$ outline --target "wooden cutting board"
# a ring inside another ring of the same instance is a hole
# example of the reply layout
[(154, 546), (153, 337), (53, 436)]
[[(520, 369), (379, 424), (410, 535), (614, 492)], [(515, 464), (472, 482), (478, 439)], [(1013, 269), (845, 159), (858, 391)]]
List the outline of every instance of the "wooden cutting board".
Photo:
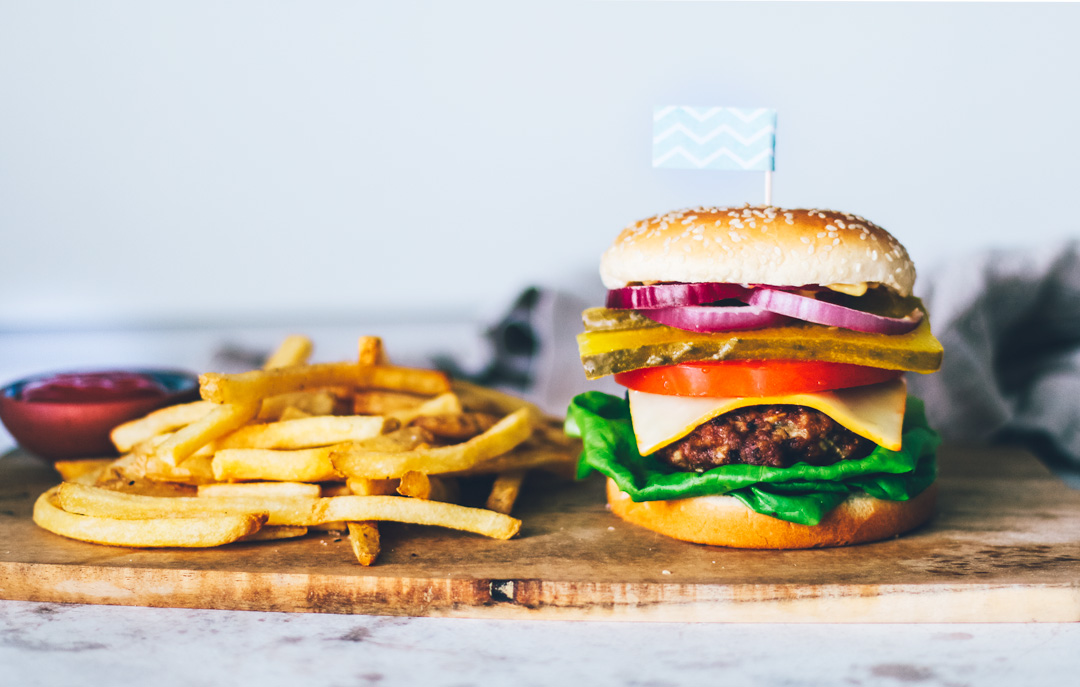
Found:
[(525, 521), (520, 538), (508, 542), (417, 526), (389, 525), (383, 528), (384, 551), (376, 567), (357, 566), (346, 538), (318, 532), (299, 540), (232, 545), (212, 550), (142, 550), (94, 545), (65, 539), (37, 528), (30, 519), (33, 499), (59, 479), (48, 465), (19, 451), (0, 458), (0, 598), (31, 601), (248, 610), (496, 618), (723, 622), (927, 622), (1080, 621), (1080, 492), (1070, 489), (1021, 449), (950, 448), (941, 451), (939, 512), (932, 524), (899, 539), (841, 549), (796, 551), (744, 551), (680, 543), (622, 522), (605, 510), (601, 482), (531, 484), (514, 512)]

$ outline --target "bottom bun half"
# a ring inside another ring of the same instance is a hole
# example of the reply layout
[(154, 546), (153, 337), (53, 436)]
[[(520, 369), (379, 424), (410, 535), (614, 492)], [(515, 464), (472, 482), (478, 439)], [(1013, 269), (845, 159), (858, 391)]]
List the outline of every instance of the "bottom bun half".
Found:
[(607, 496), (613, 512), (624, 520), (670, 537), (696, 543), (739, 548), (766, 549), (796, 549), (843, 546), (886, 539), (912, 529), (926, 522), (933, 515), (936, 499), (937, 485), (932, 485), (914, 498), (907, 501), (888, 501), (865, 496), (851, 496), (833, 510), (816, 526), (801, 525), (754, 512), (732, 496), (708, 496), (674, 500), (635, 502), (612, 481), (607, 479)]

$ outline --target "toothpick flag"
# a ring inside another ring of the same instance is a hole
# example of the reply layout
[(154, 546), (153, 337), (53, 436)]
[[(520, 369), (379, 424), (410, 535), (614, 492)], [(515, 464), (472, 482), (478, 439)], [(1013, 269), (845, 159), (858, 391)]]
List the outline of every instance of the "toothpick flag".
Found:
[(774, 158), (776, 122), (776, 110), (766, 108), (749, 109), (745, 108), (719, 107), (705, 108), (678, 106), (654, 107), (653, 150), (653, 166), (660, 168), (681, 168), (727, 170), (753, 170), (766, 172), (766, 203), (771, 205), (771, 172), (775, 169)]

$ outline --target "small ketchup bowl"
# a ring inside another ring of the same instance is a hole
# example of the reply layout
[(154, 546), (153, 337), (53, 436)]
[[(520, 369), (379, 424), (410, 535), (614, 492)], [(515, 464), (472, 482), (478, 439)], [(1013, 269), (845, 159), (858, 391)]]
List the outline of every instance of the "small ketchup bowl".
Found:
[(117, 452), (109, 438), (110, 431), (116, 426), (164, 406), (194, 400), (198, 397), (198, 378), (189, 372), (156, 369), (77, 371), (43, 374), (16, 381), (0, 389), (0, 419), (21, 447), (45, 459), (56, 460), (85, 457), (115, 456)]

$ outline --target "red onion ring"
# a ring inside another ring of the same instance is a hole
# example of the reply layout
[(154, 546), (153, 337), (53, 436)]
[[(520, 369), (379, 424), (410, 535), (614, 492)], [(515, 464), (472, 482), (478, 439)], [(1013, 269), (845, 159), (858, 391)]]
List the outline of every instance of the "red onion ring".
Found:
[(784, 316), (753, 305), (745, 306), (685, 306), (651, 309), (640, 314), (656, 322), (682, 330), (697, 332), (714, 332), (755, 329), (776, 325), (788, 320)]
[(765, 287), (755, 289), (747, 301), (750, 305), (759, 307), (778, 314), (809, 322), (864, 332), (891, 335), (907, 333), (917, 327), (923, 317), (923, 311), (917, 308), (904, 318), (894, 318), (877, 315), (818, 300), (787, 291)]
[(750, 290), (737, 284), (721, 283), (676, 283), (626, 287), (610, 290), (607, 296), (606, 307), (613, 309), (649, 310), (682, 306), (693, 306), (733, 298), (743, 300), (748, 294)]

